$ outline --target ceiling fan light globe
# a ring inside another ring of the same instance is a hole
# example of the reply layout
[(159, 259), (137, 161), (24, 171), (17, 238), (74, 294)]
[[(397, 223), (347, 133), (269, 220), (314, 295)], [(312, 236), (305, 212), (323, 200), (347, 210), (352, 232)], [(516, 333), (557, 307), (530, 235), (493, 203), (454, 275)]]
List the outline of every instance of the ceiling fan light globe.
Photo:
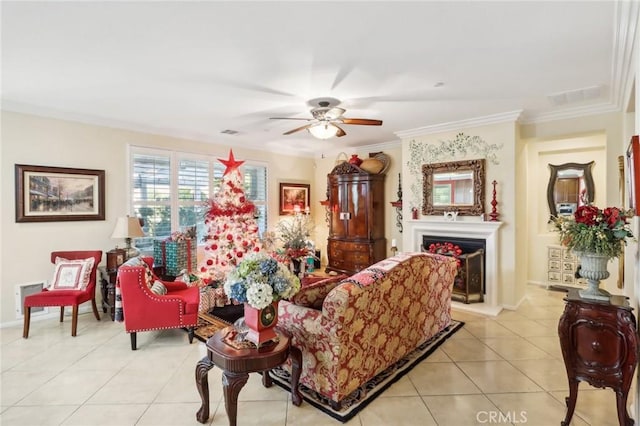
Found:
[(309, 133), (310, 133), (315, 137), (319, 139), (328, 139), (332, 137), (336, 136), (339, 130), (336, 126), (330, 123), (320, 123), (307, 129)]

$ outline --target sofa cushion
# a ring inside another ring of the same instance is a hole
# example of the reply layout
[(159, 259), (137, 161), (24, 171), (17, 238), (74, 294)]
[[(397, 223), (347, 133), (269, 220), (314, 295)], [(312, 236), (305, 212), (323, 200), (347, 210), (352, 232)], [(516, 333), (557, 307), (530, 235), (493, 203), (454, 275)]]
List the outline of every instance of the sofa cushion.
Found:
[(185, 314), (193, 314), (197, 315), (198, 313), (200, 294), (198, 287), (187, 287), (187, 288), (180, 290), (168, 292), (167, 297), (176, 296), (180, 297), (184, 301), (185, 305)]

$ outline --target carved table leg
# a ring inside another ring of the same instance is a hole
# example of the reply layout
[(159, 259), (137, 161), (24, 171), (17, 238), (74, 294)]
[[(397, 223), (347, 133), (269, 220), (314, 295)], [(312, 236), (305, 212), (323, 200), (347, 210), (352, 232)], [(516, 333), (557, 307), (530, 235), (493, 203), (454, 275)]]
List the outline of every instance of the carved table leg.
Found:
[(299, 381), (301, 372), (302, 362), (302, 354), (299, 348), (292, 346), (290, 348), (290, 358), (292, 363), (291, 384), (291, 391), (292, 403), (296, 406), (300, 406), (302, 402), (302, 396), (299, 390)]
[(222, 380), (226, 411), (229, 419), (229, 426), (236, 426), (237, 414), (237, 408), (238, 396), (241, 389), (246, 383), (249, 377), (249, 373), (238, 373), (223, 371)]
[(202, 404), (196, 415), (197, 421), (205, 424), (209, 416), (209, 398), (208, 373), (210, 369), (215, 365), (208, 357), (205, 357), (197, 363), (195, 372), (196, 384), (197, 388), (202, 400)]
[(576, 404), (578, 387), (578, 380), (570, 379), (569, 382), (569, 389), (570, 393), (569, 396), (565, 399), (567, 407), (567, 411), (565, 419), (561, 422), (561, 426), (569, 426), (571, 420), (574, 413), (575, 408)]
[(628, 389), (626, 390), (616, 391), (616, 397), (618, 417), (619, 425), (624, 426), (631, 426), (635, 423), (628, 414), (627, 407), (627, 399)]

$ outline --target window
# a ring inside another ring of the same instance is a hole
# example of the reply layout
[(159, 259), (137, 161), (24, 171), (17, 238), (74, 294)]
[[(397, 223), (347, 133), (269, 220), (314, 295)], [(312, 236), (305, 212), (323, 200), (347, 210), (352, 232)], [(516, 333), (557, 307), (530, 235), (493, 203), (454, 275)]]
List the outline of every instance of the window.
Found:
[[(184, 230), (191, 226), (196, 226), (197, 241), (201, 242), (208, 231), (204, 223), (204, 215), (207, 210), (207, 200), (218, 191), (225, 168), (216, 158), (205, 157), (176, 152), (152, 150), (140, 148), (131, 148), (131, 202), (133, 214), (144, 219), (144, 230), (147, 237), (136, 239), (135, 246), (145, 254), (151, 254), (153, 250), (153, 239), (168, 237), (172, 231)], [(253, 163), (245, 163), (240, 169), (243, 174), (245, 194), (256, 206), (256, 214), (261, 235), (266, 229), (267, 219), (266, 204), (267, 170), (266, 166)]]

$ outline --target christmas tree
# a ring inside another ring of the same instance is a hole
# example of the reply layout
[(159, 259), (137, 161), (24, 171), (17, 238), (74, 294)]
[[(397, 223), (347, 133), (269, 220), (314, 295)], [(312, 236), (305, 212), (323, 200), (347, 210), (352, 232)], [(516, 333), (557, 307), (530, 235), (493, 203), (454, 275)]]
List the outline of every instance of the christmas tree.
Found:
[(258, 231), (258, 226), (254, 217), (255, 205), (246, 198), (243, 186), (243, 176), (238, 167), (245, 161), (236, 161), (231, 149), (228, 160), (217, 159), (226, 166), (219, 191), (208, 201), (209, 208), (205, 215), (205, 224), (208, 228), (208, 233), (205, 237), (204, 257), (198, 268), (201, 278), (207, 282), (214, 281), (223, 281), (227, 273), (235, 267), (248, 252), (259, 252), (261, 248)]

